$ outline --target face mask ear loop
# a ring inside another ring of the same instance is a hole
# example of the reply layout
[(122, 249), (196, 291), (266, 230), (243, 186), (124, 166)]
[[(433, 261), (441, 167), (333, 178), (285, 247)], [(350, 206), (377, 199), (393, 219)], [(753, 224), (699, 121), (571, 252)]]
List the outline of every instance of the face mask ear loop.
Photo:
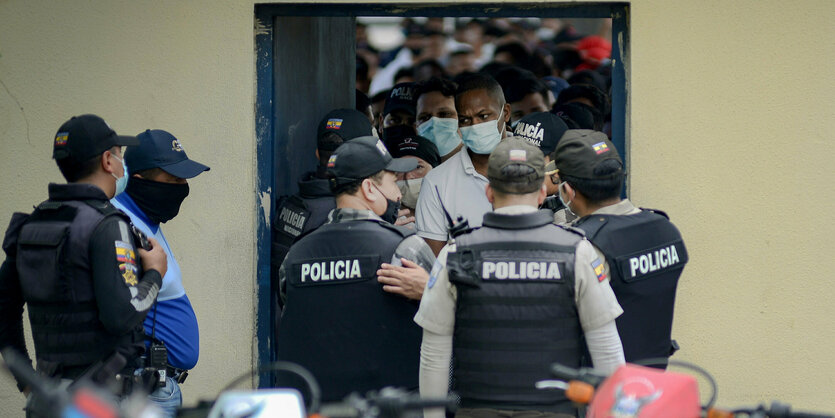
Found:
[[(558, 197), (568, 212), (573, 216), (577, 216), (569, 206), (573, 199), (572, 199), (567, 202), (562, 198), (562, 194), (561, 191), (566, 183), (565, 180), (558, 185)], [(566, 190), (566, 196), (567, 194), (567, 188)]]

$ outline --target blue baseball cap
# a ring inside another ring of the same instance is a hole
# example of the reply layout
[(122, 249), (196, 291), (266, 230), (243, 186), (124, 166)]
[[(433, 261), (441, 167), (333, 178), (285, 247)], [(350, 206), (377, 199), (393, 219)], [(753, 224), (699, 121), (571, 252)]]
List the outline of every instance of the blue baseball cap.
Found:
[(192, 178), (211, 168), (188, 158), (178, 139), (168, 132), (163, 130), (147, 130), (137, 135), (139, 145), (126, 148), (124, 156), (130, 174), (149, 169), (158, 168), (174, 176), (185, 179)]

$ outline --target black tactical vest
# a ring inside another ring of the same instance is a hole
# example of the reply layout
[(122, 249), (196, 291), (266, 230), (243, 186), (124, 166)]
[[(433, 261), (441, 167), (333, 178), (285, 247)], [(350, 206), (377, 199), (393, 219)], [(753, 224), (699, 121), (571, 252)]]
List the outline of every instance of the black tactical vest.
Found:
[(278, 270), (287, 254), (291, 245), (299, 238), (324, 224), (330, 211), (336, 207), (335, 199), (329, 190), (328, 181), (324, 179), (319, 179), (308, 175), (307, 179), (299, 182), (300, 191), (298, 195), (286, 196), (280, 198), (276, 207), (275, 218), (272, 224), (272, 248), (271, 261), (273, 276), (277, 277)]
[(574, 413), (575, 409), (566, 399), (562, 391), (535, 389), (535, 381), (551, 378), (549, 371), (551, 364), (557, 362), (570, 367), (579, 367), (583, 337), (575, 302), (574, 258), (576, 246), (582, 239), (581, 235), (553, 224), (553, 212), (542, 210), (535, 213), (523, 215), (502, 215), (491, 212), (484, 215), (483, 226), (456, 238), (456, 250), (449, 253), (447, 264), (450, 282), (456, 286), (457, 296), (453, 344), (455, 389), (460, 394), (462, 407), (544, 411)]
[[(130, 347), (142, 343), (141, 323), (132, 334), (118, 335), (110, 334), (100, 322), (91, 270), (90, 241), (95, 228), (107, 217), (117, 216), (130, 225), (130, 218), (104, 200), (76, 201), (71, 200), (59, 201), (48, 200), (37, 207), (22, 226), (17, 239), (18, 247), (16, 261), (24, 300), (27, 304), (39, 370), (51, 375), (60, 375), (64, 369), (90, 365), (120, 349), (122, 353), (135, 351)], [(141, 268), (136, 274), (141, 278)]]
[(379, 221), (367, 220), (325, 224), (300, 240), (291, 248), (284, 263), (286, 276), (286, 302), (278, 332), (278, 359), (299, 364), (311, 371), (320, 383), (324, 402), (340, 400), (353, 391), (361, 393), (386, 386), (417, 388), (422, 330), (412, 321), (419, 305), (401, 296), (385, 293), (377, 279), (376, 271), (383, 262), (390, 262), (397, 246), (414, 232)]
[[(677, 283), (688, 258), (688, 254), (678, 230), (662, 211), (643, 210), (635, 215), (588, 215), (574, 224), (585, 231), (589, 240), (603, 253), (610, 266), (610, 284), (624, 312), (616, 321), (622, 343), (626, 361), (631, 362), (652, 358), (668, 358), (672, 353), (671, 332)], [(667, 364), (655, 364), (663, 369)]]

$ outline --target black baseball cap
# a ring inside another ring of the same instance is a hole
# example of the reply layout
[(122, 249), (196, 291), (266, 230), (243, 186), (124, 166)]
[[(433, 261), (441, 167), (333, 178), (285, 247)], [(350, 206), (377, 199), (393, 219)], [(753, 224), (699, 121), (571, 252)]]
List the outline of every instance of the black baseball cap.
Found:
[(589, 130), (568, 130), (561, 139), (554, 153), (554, 158), (546, 167), (547, 174), (562, 174), (583, 179), (603, 179), (612, 178), (623, 174), (623, 168), (613, 173), (609, 173), (604, 176), (594, 174), (596, 167), (605, 160), (617, 160), (622, 165), (622, 161), (614, 145), (603, 132)]
[[(531, 193), (542, 187), (545, 173), (545, 164), (543, 152), (536, 146), (526, 140), (513, 136), (500, 142), (488, 159), (487, 177), (492, 188), (508, 193)], [(521, 166), (528, 167), (531, 169), (516, 169), (510, 166)]]
[(441, 162), (441, 158), (438, 150), (435, 144), (428, 139), (417, 135), (406, 136), (384, 139), (384, 144), (394, 158), (399, 158), (409, 156), (421, 158), (433, 167), (437, 167)]
[(383, 170), (395, 172), (408, 172), (415, 169), (418, 163), (416, 159), (408, 158), (393, 158), (381, 140), (372, 136), (367, 136), (354, 139), (339, 146), (330, 157), (327, 166), (327, 171), (332, 177), (331, 182), (332, 186), (350, 183), (366, 178)]
[(178, 139), (168, 132), (163, 130), (147, 130), (137, 135), (139, 142), (138, 146), (130, 147), (126, 149), (124, 156), (130, 174), (149, 169), (158, 168), (174, 176), (185, 179), (193, 178), (203, 172), (211, 169), (207, 166), (189, 159)]
[(555, 150), (560, 139), (569, 128), (561, 118), (549, 112), (535, 112), (522, 117), (514, 128), (513, 136), (525, 139), (540, 149), (544, 155), (549, 155)]
[(555, 104), (551, 112), (563, 119), (567, 118), (574, 122), (578, 129), (594, 129), (594, 119), (593, 108), (584, 104), (576, 102), (569, 103), (556, 105)]
[(326, 114), (319, 123), (317, 131), (317, 148), (322, 150), (329, 151), (335, 150), (338, 145), (334, 146), (333, 142), (322, 141), (323, 137), (329, 132), (335, 133), (345, 141), (360, 137), (373, 135), (373, 131), (372, 126), (367, 116), (355, 109), (344, 108), (333, 110)]
[(383, 115), (387, 115), (396, 110), (402, 110), (407, 112), (413, 116), (416, 112), (416, 103), (417, 99), (416, 92), (415, 83), (408, 82), (396, 84), (390, 91), (385, 103), (384, 108)]
[(139, 144), (139, 140), (132, 136), (120, 136), (115, 133), (100, 116), (89, 114), (75, 116), (61, 125), (56, 134), (53, 146), (53, 159), (57, 160), (71, 158), (79, 162), (88, 160), (115, 146), (130, 146)]

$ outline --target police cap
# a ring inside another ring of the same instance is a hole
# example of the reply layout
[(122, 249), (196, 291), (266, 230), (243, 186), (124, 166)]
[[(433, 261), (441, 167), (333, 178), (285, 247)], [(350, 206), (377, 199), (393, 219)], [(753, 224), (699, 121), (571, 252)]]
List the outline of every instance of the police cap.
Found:
[(332, 177), (331, 184), (342, 185), (366, 178), (383, 170), (395, 172), (408, 172), (415, 169), (418, 163), (417, 159), (411, 158), (393, 158), (381, 140), (372, 136), (367, 136), (354, 139), (339, 146), (330, 157), (327, 166), (327, 171)]
[(538, 147), (523, 139), (512, 137), (501, 142), (490, 155), (488, 162), (487, 176), (491, 187), (504, 193), (523, 194), (534, 192), (541, 188), (544, 178), (544, 156)]
[(85, 161), (98, 155), (115, 146), (124, 146), (139, 145), (139, 140), (132, 136), (119, 136), (100, 116), (89, 114), (75, 116), (61, 125), (56, 134), (53, 145), (53, 158), (57, 160), (71, 158), (79, 162)]
[(608, 173), (603, 176), (595, 175), (595, 170), (603, 161), (616, 160), (622, 165), (622, 161), (615, 147), (604, 133), (591, 130), (568, 130), (561, 139), (554, 153), (554, 158), (546, 168), (547, 174), (563, 174), (584, 179), (603, 179), (615, 177), (624, 173), (622, 168), (614, 173)]

